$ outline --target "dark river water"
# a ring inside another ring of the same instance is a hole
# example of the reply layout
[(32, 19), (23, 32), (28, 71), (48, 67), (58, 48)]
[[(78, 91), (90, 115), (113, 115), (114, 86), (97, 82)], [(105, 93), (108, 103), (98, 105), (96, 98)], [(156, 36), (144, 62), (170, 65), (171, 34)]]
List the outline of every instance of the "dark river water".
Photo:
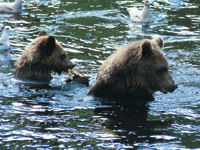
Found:
[[(0, 14), (0, 33), (2, 33), (3, 28), (6, 24), (14, 29), (10, 38), (11, 42), (11, 49), (4, 51), (0, 51), (0, 149), (4, 150), (39, 149), (37, 150), (70, 149), (141, 149), (177, 150), (200, 149), (200, 44), (200, 0), (154, 0), (151, 9), (156, 21), (148, 26), (138, 23), (132, 23), (125, 8), (133, 6), (141, 8), (143, 4), (138, 0), (95, 0), (54, 0), (50, 1), (46, 0), (23, 0), (23, 11), (21, 15), (4, 14)], [(148, 105), (136, 108), (127, 104), (117, 104), (114, 102), (96, 99), (86, 95), (90, 88), (94, 84), (98, 69), (103, 61), (115, 50), (123, 45), (133, 41), (144, 39), (150, 39), (156, 36), (162, 36), (165, 42), (163, 51), (167, 58), (169, 63), (170, 71), (179, 88), (175, 92), (167, 94), (163, 94), (159, 92), (154, 93), (155, 101), (149, 102)], [(16, 84), (13, 80), (13, 75), (16, 67), (15, 63), (26, 46), (35, 38), (41, 30), (46, 30), (50, 35), (55, 35), (64, 47), (69, 57), (76, 65), (75, 69), (87, 74), (91, 77), (89, 86), (82, 85), (74, 82), (68, 84), (64, 82), (67, 77), (63, 74), (60, 76), (53, 73), (53, 79), (48, 87), (32, 87)]]

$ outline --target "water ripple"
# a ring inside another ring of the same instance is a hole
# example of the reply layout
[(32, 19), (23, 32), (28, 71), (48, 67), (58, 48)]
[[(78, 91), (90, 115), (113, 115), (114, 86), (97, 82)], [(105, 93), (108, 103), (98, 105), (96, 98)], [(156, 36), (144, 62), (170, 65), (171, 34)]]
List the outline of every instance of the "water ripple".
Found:
[[(199, 75), (200, 73), (199, 50), (200, 28), (199, 24), (200, 18), (198, 14), (199, 10), (199, 1), (178, 0), (164, 0), (153, 1), (154, 5), (151, 9), (155, 18), (155, 22), (149, 25), (131, 22), (131, 21), (125, 8), (132, 7), (142, 8), (142, 2), (138, 0), (132, 1), (98, 1), (90, 0), (83, 2), (79, 0), (69, 1), (51, 0), (53, 1), (39, 0), (32, 0), (28, 1), (23, 1), (23, 11), (21, 15), (1, 14), (0, 35), (5, 24), (11, 26), (14, 30), (10, 37), (11, 45), (11, 49), (0, 53), (0, 149), (43, 149), (47, 150), (58, 149), (191, 149), (199, 148), (200, 130), (199, 124), (200, 112), (200, 83)], [(165, 42), (163, 52), (167, 57), (172, 75), (179, 87), (174, 93), (164, 94), (156, 92), (154, 96), (156, 100), (141, 108), (137, 108), (130, 106), (122, 106), (109, 101), (100, 100), (89, 96), (87, 96), (90, 86), (94, 84), (97, 72), (102, 62), (112, 53), (118, 48), (127, 43), (145, 38), (150, 39), (157, 36), (162, 36)], [(61, 43), (65, 49), (67, 55), (76, 65), (75, 69), (87, 74), (92, 78), (89, 87), (75, 83), (65, 83), (67, 77), (64, 73), (60, 76), (56, 74), (52, 74), (53, 78), (49, 86), (41, 87), (33, 87), (18, 83), (13, 80), (13, 75), (16, 67), (15, 63), (27, 45), (35, 38), (41, 30), (45, 30), (50, 34), (55, 36)]]

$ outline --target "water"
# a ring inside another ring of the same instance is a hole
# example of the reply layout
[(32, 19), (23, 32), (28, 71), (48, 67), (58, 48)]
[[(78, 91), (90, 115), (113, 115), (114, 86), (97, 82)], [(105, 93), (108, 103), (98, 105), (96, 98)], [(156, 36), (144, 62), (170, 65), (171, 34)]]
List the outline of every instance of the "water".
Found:
[[(184, 0), (162, 0), (154, 1), (154, 6), (151, 10), (156, 18), (154, 23), (149, 26), (132, 23), (126, 11), (126, 7), (136, 6), (141, 9), (142, 3), (138, 0), (133, 1), (113, 0), (106, 1), (100, 0), (92, 0), (84, 1), (78, 0), (66, 1), (29, 0), (31, 1), (23, 1), (23, 11), (21, 15), (1, 14), (0, 21), (0, 31), (2, 31), (4, 25), (9, 25), (15, 30), (11, 37), (11, 49), (0, 53), (0, 149), (10, 149), (14, 150), (23, 149), (43, 149), (47, 150), (56, 149), (165, 149), (200, 149), (200, 77), (200, 53), (199, 55), (200, 48), (199, 44), (200, 40), (200, 1)], [(165, 95), (159, 92), (155, 93), (155, 101), (151, 102), (146, 106), (142, 106), (138, 108), (125, 104), (119, 105), (113, 102), (108, 102), (87, 96), (90, 87), (74, 83), (67, 84), (63, 81), (67, 78), (64, 74), (60, 76), (53, 74), (54, 78), (48, 87), (32, 87), (17, 84), (12, 80), (15, 69), (15, 63), (26, 45), (36, 37), (41, 30), (45, 30), (56, 37), (66, 49), (68, 56), (76, 65), (76, 69), (84, 73), (88, 74), (91, 78), (90, 86), (95, 83), (96, 74), (101, 63), (116, 49), (127, 43), (145, 38), (150, 39), (156, 36), (162, 36), (165, 42), (165, 46), (163, 52), (167, 56), (173, 78), (179, 87), (175, 92)]]

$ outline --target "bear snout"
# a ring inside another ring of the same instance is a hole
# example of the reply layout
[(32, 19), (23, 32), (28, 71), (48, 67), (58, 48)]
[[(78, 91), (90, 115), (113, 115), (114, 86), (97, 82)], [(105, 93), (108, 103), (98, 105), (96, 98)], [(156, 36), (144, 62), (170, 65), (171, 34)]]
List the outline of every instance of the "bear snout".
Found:
[(168, 92), (174, 92), (178, 87), (175, 83), (171, 75), (169, 75), (168, 77), (168, 81), (167, 84), (168, 82), (167, 86), (166, 86), (164, 91), (166, 92), (162, 92), (166, 94)]
[(170, 80), (172, 81), (172, 84), (169, 86), (168, 91), (171, 92), (175, 91), (178, 87), (175, 83), (173, 79), (172, 80), (172, 76), (170, 76)]
[(67, 58), (66, 60), (67, 64), (66, 62), (67, 69), (71, 69), (75, 67), (75, 65)]
[(162, 93), (167, 94), (168, 92), (172, 92), (176, 90), (178, 87), (176, 84), (172, 84), (172, 85), (165, 88), (162, 88), (161, 91)]
[(175, 84), (173, 85), (169, 88), (169, 92), (173, 92), (174, 91), (179, 87)]
[(68, 69), (71, 69), (75, 67), (75, 66), (71, 61), (69, 65), (68, 63)]

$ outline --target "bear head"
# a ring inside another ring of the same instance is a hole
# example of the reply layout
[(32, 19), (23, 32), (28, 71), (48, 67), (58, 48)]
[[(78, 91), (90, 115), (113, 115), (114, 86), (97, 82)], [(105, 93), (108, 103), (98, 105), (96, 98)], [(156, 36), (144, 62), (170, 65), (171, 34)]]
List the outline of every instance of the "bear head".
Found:
[(16, 78), (26, 80), (45, 81), (49, 81), (51, 78), (51, 72), (59, 73), (60, 74), (61, 72), (68, 71), (68, 69), (73, 69), (74, 65), (67, 57), (63, 48), (57, 40), (56, 40), (54, 36), (50, 36), (45, 32), (41, 32), (39, 37), (37, 38), (27, 46), (21, 57), (17, 62), (17, 67), (15, 75)]
[(138, 76), (141, 83), (143, 83), (140, 85), (149, 90), (149, 92), (153, 93), (156, 91), (160, 91), (166, 94), (168, 92), (173, 92), (177, 87), (174, 82), (169, 72), (168, 63), (166, 58), (163, 54), (161, 50), (162, 46), (163, 48), (164, 43), (162, 38), (155, 38), (152, 40), (145, 40), (141, 42), (141, 52), (140, 59), (136, 62), (138, 63), (137, 66), (140, 67), (136, 70), (138, 71), (137, 76)]
[(101, 66), (98, 73), (97, 80), (94, 86), (93, 85), (88, 94), (93, 95), (98, 97), (113, 98), (117, 98), (121, 97), (123, 98), (148, 99), (153, 99), (152, 94), (156, 91), (160, 91), (164, 93), (173, 92), (177, 87), (174, 82), (169, 72), (167, 60), (160, 49), (164, 46), (162, 38), (155, 38), (152, 40), (146, 40), (134, 42), (126, 45), (122, 47), (109, 56)]

